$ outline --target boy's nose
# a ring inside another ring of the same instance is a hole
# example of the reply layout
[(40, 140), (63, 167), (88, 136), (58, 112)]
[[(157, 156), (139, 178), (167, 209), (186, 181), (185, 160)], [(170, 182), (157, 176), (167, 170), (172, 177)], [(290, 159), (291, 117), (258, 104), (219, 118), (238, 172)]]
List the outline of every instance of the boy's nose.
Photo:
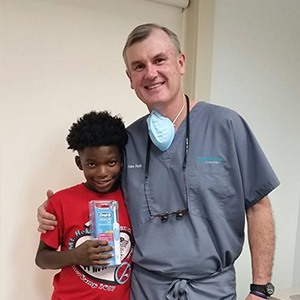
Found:
[(108, 173), (107, 168), (105, 166), (101, 166), (97, 168), (97, 176), (103, 178), (107, 177)]

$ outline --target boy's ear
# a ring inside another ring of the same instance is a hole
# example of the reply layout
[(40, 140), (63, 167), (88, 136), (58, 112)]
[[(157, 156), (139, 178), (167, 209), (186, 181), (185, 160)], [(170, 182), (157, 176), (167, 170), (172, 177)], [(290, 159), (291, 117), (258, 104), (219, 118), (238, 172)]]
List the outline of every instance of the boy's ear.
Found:
[(75, 157), (75, 162), (77, 166), (80, 170), (83, 170), (82, 164), (79, 156), (77, 154)]

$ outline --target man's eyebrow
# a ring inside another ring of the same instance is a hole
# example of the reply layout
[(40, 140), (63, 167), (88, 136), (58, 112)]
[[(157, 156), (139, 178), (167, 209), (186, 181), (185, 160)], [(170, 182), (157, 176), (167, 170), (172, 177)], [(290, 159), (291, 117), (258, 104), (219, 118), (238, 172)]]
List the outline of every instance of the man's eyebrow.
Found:
[[(161, 57), (165, 57), (167, 56), (165, 52), (161, 52), (157, 54), (150, 59), (153, 60), (154, 60)], [(141, 60), (135, 60), (137, 61), (132, 61), (130, 64), (130, 66), (135, 66), (139, 64), (143, 64), (143, 61)]]
[(135, 60), (137, 61), (133, 61), (130, 63), (130, 67), (131, 65), (132, 67), (142, 63), (140, 60)]
[(152, 58), (154, 59), (164, 56), (164, 57), (167, 56), (165, 52), (161, 52), (157, 54)]

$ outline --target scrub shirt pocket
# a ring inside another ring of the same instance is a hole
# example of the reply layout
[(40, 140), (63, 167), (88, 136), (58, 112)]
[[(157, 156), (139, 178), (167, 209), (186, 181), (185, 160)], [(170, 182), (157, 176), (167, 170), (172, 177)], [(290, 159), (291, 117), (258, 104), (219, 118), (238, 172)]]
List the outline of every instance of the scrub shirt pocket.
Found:
[(203, 170), (191, 170), (188, 172), (188, 176), (187, 180), (188, 184), (188, 194), (189, 212), (193, 215), (200, 215), (208, 218), (215, 215), (220, 215), (234, 194), (234, 190), (231, 181), (229, 172), (223, 168), (219, 168), (218, 170), (209, 169)]

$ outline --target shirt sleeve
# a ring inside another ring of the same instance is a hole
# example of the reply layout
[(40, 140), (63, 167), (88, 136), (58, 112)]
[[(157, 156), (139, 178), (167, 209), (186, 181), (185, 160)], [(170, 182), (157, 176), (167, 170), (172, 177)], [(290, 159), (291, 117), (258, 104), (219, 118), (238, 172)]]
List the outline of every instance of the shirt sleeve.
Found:
[(238, 115), (232, 118), (231, 123), (232, 132), (234, 137), (237, 157), (240, 169), (243, 187), (245, 204), (246, 209), (253, 205), (266, 196), (279, 185), (279, 181), (267, 158), (250, 128), (243, 118)]
[(52, 231), (47, 231), (46, 233), (42, 233), (40, 238), (44, 243), (53, 248), (57, 250), (61, 244), (62, 228), (63, 224), (61, 216), (61, 210), (58, 199), (57, 199), (54, 194), (50, 199), (48, 204), (47, 205), (47, 212), (48, 212), (55, 215), (57, 220), (58, 224)]

